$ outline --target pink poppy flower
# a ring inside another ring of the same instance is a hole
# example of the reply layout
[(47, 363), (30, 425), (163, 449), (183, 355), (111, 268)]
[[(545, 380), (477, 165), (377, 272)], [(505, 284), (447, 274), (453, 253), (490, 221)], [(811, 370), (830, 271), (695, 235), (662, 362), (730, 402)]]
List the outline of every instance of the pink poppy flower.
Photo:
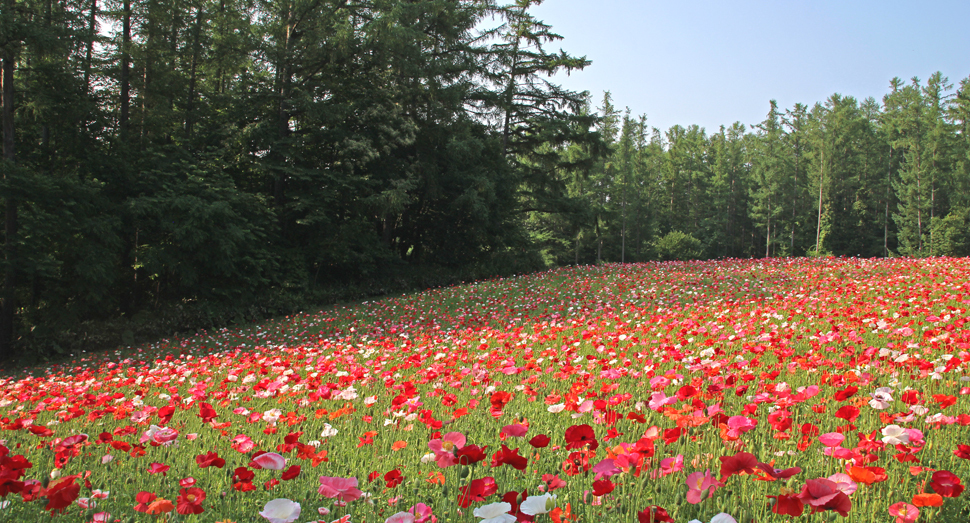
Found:
[(385, 521), (385, 523), (415, 523), (416, 520), (414, 515), (408, 512), (398, 512), (389, 517)]
[(819, 436), (819, 440), (824, 446), (829, 447), (835, 447), (841, 445), (845, 438), (843, 434), (835, 432), (827, 433)]
[(728, 420), (727, 424), (728, 428), (727, 435), (733, 437), (738, 437), (742, 434), (755, 428), (757, 424), (757, 420), (742, 416), (731, 416)]
[(898, 502), (888, 507), (889, 514), (896, 517), (895, 523), (913, 523), (917, 520), (919, 513), (918, 508), (913, 505), (903, 502)]
[(434, 453), (436, 462), (442, 469), (457, 464), (456, 451), (464, 447), (466, 443), (466, 437), (462, 434), (458, 432), (449, 432), (440, 438), (429, 441), (428, 446), (430, 450)]
[(688, 475), (686, 481), (689, 489), (685, 499), (692, 504), (698, 504), (703, 500), (709, 498), (718, 488), (726, 485), (712, 476), (710, 469), (704, 472), (695, 472)]
[(286, 458), (279, 454), (274, 452), (267, 452), (254, 457), (253, 461), (263, 469), (274, 470), (284, 470), (286, 463)]
[(512, 437), (524, 437), (528, 430), (524, 425), (516, 423), (516, 424), (507, 425), (501, 430), (501, 434), (503, 434)]
[(358, 481), (356, 477), (346, 478), (331, 477), (321, 476), (319, 480), (321, 484), (318, 491), (321, 496), (337, 499), (344, 502), (353, 501), (362, 497), (363, 493), (358, 487)]
[(848, 495), (853, 494), (857, 489), (857, 484), (849, 475), (842, 473), (837, 473), (826, 478), (836, 483), (836, 488)]
[(683, 470), (683, 464), (684, 456), (679, 454), (676, 457), (661, 459), (659, 471), (662, 477)]
[(432, 519), (432, 509), (427, 505), (423, 503), (417, 503), (407, 511), (415, 516), (414, 523), (425, 523)]
[(247, 453), (251, 451), (255, 448), (255, 444), (250, 437), (242, 434), (240, 434), (232, 439), (232, 448), (237, 451), (241, 453)]
[(164, 477), (170, 468), (170, 466), (155, 462), (151, 464), (148, 470), (148, 474), (155, 474), (162, 473)]

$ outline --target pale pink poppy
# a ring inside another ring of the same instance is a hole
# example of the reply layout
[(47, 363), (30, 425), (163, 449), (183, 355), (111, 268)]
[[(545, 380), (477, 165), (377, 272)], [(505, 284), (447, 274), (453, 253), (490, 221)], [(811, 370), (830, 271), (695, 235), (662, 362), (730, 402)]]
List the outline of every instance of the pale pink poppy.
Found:
[(857, 489), (857, 484), (849, 475), (842, 473), (837, 473), (825, 478), (836, 483), (836, 488), (848, 495), (853, 494)]
[(274, 452), (268, 452), (253, 458), (253, 461), (263, 469), (274, 470), (284, 470), (286, 463), (286, 458), (279, 454)]
[(300, 504), (285, 498), (279, 498), (267, 502), (263, 510), (259, 514), (271, 523), (291, 523), (300, 517), (301, 509)]
[(321, 476), (320, 481), (319, 494), (325, 497), (333, 498), (346, 503), (360, 498), (363, 493), (358, 487), (358, 479), (355, 477), (347, 478), (331, 477)]
[(385, 521), (385, 523), (415, 523), (415, 516), (408, 512), (398, 512), (389, 517)]

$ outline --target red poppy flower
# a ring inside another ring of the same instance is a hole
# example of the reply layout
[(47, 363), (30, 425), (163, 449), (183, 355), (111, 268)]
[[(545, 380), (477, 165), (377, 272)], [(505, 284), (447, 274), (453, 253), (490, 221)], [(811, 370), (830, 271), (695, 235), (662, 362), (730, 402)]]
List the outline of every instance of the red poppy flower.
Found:
[(592, 494), (595, 496), (602, 496), (608, 494), (614, 490), (615, 486), (610, 480), (604, 479), (604, 480), (593, 481), (593, 489)]
[(200, 488), (194, 487), (192, 488), (182, 488), (177, 499), (176, 511), (180, 514), (199, 514), (205, 511), (201, 504), (206, 498), (206, 494), (204, 490)]
[(480, 462), (486, 458), (485, 450), (488, 446), (481, 447), (474, 445), (466, 445), (457, 450), (455, 455), (457, 462), (462, 465), (469, 465)]
[(218, 456), (217, 452), (207, 452), (209, 453), (197, 455), (195, 459), (200, 468), (206, 468), (212, 466), (222, 469), (226, 463), (224, 459)]
[(851, 509), (851, 501), (845, 493), (838, 489), (837, 483), (831, 480), (825, 479), (812, 479), (807, 481), (802, 491), (798, 496), (804, 503), (812, 507), (812, 513), (832, 510), (838, 513), (843, 517), (847, 517), (848, 513)]
[(557, 489), (565, 487), (566, 485), (565, 481), (564, 481), (556, 475), (550, 474), (543, 474), (541, 477), (542, 481), (546, 484), (547, 491), (551, 492)]
[(779, 495), (777, 496), (766, 496), (769, 498), (775, 498), (776, 500), (772, 507), (772, 512), (777, 514), (798, 517), (802, 515), (804, 510), (804, 505), (797, 495)]
[(954, 450), (953, 454), (958, 457), (964, 459), (970, 459), (970, 445), (966, 445), (958, 444), (956, 450)]
[(899, 399), (908, 405), (913, 405), (921, 403), (922, 398), (920, 392), (914, 389), (904, 391), (901, 395)]
[(395, 469), (388, 472), (384, 475), (385, 485), (386, 483), (387, 488), (393, 488), (403, 483), (404, 477), (399, 469)]
[(930, 485), (934, 491), (944, 497), (957, 497), (964, 491), (964, 487), (961, 483), (961, 479), (951, 472), (947, 471), (936, 471), (931, 478)]
[(463, 508), (468, 508), (472, 503), (483, 501), (489, 496), (493, 495), (497, 490), (497, 485), (493, 477), (487, 477), (473, 480), (469, 485), (460, 487), (459, 489), (461, 493), (458, 499), (459, 505)]
[(529, 440), (530, 445), (531, 445), (535, 448), (544, 448), (548, 446), (551, 441), (550, 437), (541, 433), (540, 435), (535, 436)]
[(301, 465), (293, 465), (283, 472), (280, 478), (285, 481), (287, 480), (291, 480), (299, 476), (301, 469)]
[(218, 415), (212, 405), (208, 403), (202, 402), (200, 405), (200, 411), (199, 415), (204, 423), (208, 423), (218, 416)]
[(837, 391), (835, 395), (835, 399), (841, 402), (846, 400), (850, 398), (855, 395), (858, 390), (859, 389), (855, 386), (850, 385), (844, 389)]
[(663, 433), (663, 437), (665, 444), (670, 445), (677, 441), (681, 436), (683, 432), (682, 428), (678, 427), (669, 429), (665, 429)]
[(524, 470), (527, 466), (528, 460), (526, 457), (518, 455), (519, 449), (517, 448), (513, 450), (508, 448), (505, 444), (502, 444), (501, 449), (493, 455), (491, 466), (496, 467), (507, 464), (518, 470)]
[(743, 472), (749, 474), (753, 474), (759, 463), (757, 459), (753, 454), (746, 452), (740, 452), (733, 456), (722, 456), (719, 458), (722, 463), (720, 471), (721, 476), (720, 480), (723, 481), (732, 475)]
[(144, 491), (140, 491), (136, 496), (136, 500), (138, 503), (134, 508), (135, 511), (146, 513), (148, 509), (150, 503), (155, 500), (157, 496), (156, 494)]
[(639, 523), (675, 523), (675, 520), (671, 518), (668, 512), (660, 506), (650, 506), (645, 509), (637, 513)]
[(836, 410), (835, 417), (847, 420), (849, 423), (853, 423), (857, 419), (860, 414), (860, 410), (858, 407), (851, 405), (846, 405)]
[(598, 446), (592, 427), (586, 424), (581, 425), (574, 425), (565, 430), (566, 449), (577, 449), (588, 445), (591, 450), (595, 450)]
[(44, 509), (54, 511), (56, 510), (61, 511), (69, 506), (78, 498), (80, 490), (80, 486), (74, 482), (80, 476), (72, 475), (52, 481), (41, 494), (49, 500)]

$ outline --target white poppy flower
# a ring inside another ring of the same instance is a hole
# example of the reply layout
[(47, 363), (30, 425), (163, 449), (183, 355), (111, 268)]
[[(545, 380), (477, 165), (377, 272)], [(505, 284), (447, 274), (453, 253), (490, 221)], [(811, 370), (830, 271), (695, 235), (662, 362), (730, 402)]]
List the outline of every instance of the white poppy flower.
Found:
[(508, 513), (511, 509), (511, 504), (507, 502), (498, 502), (476, 508), (473, 513), (474, 517), (485, 518), (478, 523), (516, 523), (516, 517)]
[(880, 430), (883, 435), (882, 442), (892, 445), (909, 443), (909, 435), (904, 428), (897, 425), (889, 425)]
[(259, 514), (272, 523), (291, 523), (300, 517), (301, 509), (300, 504), (285, 498), (279, 498), (267, 502), (263, 510)]
[(520, 510), (525, 514), (533, 516), (547, 513), (555, 507), (555, 495), (547, 493), (539, 496), (529, 496), (520, 506)]

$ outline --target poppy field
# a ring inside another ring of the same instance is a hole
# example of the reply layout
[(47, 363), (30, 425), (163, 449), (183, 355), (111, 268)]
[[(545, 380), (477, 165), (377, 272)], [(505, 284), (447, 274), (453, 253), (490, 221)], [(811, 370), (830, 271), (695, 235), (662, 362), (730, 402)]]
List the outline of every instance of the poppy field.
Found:
[(866, 259), (741, 260), (577, 267), (456, 286), (291, 316), (262, 325), (208, 332), (123, 351), (81, 356), (70, 363), (0, 378), (0, 521), (362, 523), (487, 522), (677, 522), (826, 521), (945, 522), (970, 520), (965, 484), (970, 477), (970, 259)]

